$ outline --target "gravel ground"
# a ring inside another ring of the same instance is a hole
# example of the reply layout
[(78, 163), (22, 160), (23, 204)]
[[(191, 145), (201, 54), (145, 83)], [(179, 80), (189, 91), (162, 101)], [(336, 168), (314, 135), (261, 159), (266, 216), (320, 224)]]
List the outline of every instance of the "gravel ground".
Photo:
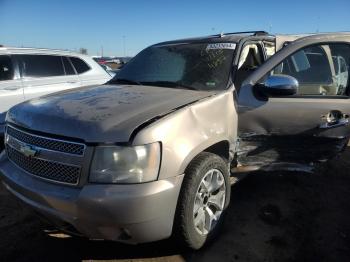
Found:
[(91, 241), (81, 238), (74, 237), (66, 238), (48, 225), (38, 220), (32, 211), (13, 198), (0, 185), (0, 261), (128, 261), (318, 261), (350, 261), (350, 176), (348, 172), (350, 168), (350, 148), (339, 157), (331, 161), (321, 170), (314, 174), (291, 172), (256, 172), (251, 174), (245, 179), (233, 186), (231, 204), (226, 219), (222, 233), (216, 241), (199, 252), (191, 252), (179, 249), (169, 240), (156, 243), (132, 246), (102, 241)]

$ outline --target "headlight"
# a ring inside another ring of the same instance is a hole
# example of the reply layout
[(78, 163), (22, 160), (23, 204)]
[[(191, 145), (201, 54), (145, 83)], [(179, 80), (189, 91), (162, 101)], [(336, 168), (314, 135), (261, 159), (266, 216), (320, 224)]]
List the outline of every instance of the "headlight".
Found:
[(96, 147), (90, 173), (90, 182), (105, 183), (140, 183), (152, 181), (157, 179), (160, 163), (160, 143), (154, 143), (146, 145), (130, 147), (118, 146), (102, 146)]

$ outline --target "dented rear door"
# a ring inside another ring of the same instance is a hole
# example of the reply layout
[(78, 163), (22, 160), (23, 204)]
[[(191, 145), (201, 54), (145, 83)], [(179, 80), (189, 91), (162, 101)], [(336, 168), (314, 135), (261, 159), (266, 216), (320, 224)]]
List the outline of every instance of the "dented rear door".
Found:
[[(350, 44), (350, 36), (345, 34), (327, 35), (310, 36), (297, 40), (284, 48), (273, 56), (244, 82), (238, 96), (239, 126), (238, 124), (239, 144), (238, 149), (239, 161), (242, 165), (257, 166), (264, 166), (273, 163), (298, 163), (307, 164), (312, 162), (325, 160), (330, 158), (342, 150), (346, 144), (350, 135), (349, 117), (350, 113), (349, 84)], [(299, 88), (297, 94), (292, 96), (263, 98), (259, 96), (259, 90), (256, 84), (262, 82), (269, 74), (281, 74), (293, 76), (299, 81)], [(338, 60), (345, 60), (347, 68), (345, 73), (339, 72), (334, 62)]]

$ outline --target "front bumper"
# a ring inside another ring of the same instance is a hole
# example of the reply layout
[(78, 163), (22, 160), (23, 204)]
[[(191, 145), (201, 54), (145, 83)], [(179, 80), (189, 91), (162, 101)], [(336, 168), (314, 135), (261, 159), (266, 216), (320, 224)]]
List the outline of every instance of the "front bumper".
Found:
[(69, 225), (81, 234), (92, 239), (103, 239), (136, 244), (137, 243), (150, 242), (167, 238), (171, 235), (175, 211), (178, 197), (182, 182), (183, 175), (178, 176), (168, 179), (142, 184), (119, 185), (101, 184), (88, 184), (80, 188), (65, 186), (47, 182), (32, 176), (23, 171), (10, 162), (4, 153), (0, 157), (0, 176), (5, 187), (17, 197), (36, 210), (59, 228), (66, 229)]

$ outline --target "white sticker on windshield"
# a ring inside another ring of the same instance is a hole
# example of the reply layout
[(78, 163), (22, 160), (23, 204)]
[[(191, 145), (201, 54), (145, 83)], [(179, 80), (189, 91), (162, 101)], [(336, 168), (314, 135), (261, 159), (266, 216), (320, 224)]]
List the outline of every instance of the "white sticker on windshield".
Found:
[(233, 49), (233, 51), (236, 47), (236, 44), (234, 43), (214, 43), (212, 44), (208, 44), (207, 48), (206, 49), (206, 50), (217, 49)]

